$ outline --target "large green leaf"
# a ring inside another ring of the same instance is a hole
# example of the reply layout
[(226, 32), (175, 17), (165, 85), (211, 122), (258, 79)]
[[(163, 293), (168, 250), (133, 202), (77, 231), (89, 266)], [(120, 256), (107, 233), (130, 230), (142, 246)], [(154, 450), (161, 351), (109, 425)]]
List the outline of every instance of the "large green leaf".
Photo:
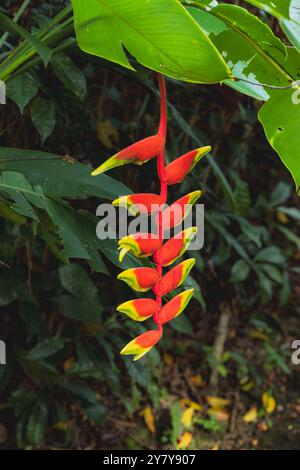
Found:
[(106, 175), (101, 175), (96, 178), (91, 176), (89, 167), (70, 159), (64, 159), (58, 155), (44, 152), (20, 149), (8, 148), (0, 148), (0, 171), (17, 171), (22, 173), (31, 184), (41, 186), (45, 195), (55, 197), (71, 197), (94, 196), (106, 199), (114, 199), (122, 195), (130, 194), (131, 190), (121, 183)]
[(292, 174), (296, 184), (297, 190), (299, 193), (300, 181), (300, 168), (299, 145), (300, 102), (300, 90), (294, 89), (282, 91), (273, 91), (271, 97), (262, 107), (259, 112), (259, 118), (264, 128), (267, 137), (273, 148), (277, 151), (285, 165)]
[(77, 302), (81, 308), (81, 320), (88, 323), (93, 323), (99, 321), (102, 311), (102, 306), (99, 299), (98, 290), (82, 266), (74, 263), (67, 266), (63, 266), (59, 268), (59, 274), (62, 285)]
[(51, 199), (44, 194), (43, 189), (40, 185), (31, 185), (23, 174), (11, 171), (7, 171), (0, 174), (0, 193), (11, 200), (11, 206), (14, 211), (28, 218), (33, 219), (38, 223), (40, 220), (40, 210), (46, 212), (57, 229), (59, 236), (57, 241), (57, 245), (62, 244), (61, 255), (67, 258), (75, 258), (86, 259), (94, 270), (108, 274), (106, 267), (99, 253), (99, 241), (96, 236), (96, 223), (90, 219), (87, 213), (75, 211), (62, 201)]
[(90, 0), (86, 2), (79, 0), (72, 0), (76, 33), (79, 45), (86, 52), (102, 57), (131, 69), (133, 69), (126, 55), (125, 49), (138, 61), (145, 66), (169, 76), (182, 80), (201, 83), (214, 83), (222, 81), (231, 76), (230, 72), (221, 56), (213, 44), (183, 7), (178, 0), (111, 0)]
[(36, 97), (32, 104), (31, 115), (33, 124), (40, 134), (42, 143), (47, 139), (54, 129), (56, 122), (56, 113), (54, 101), (52, 99), (40, 97)]
[(13, 100), (18, 106), (22, 114), (27, 105), (31, 100), (37, 93), (39, 88), (39, 83), (29, 72), (19, 75), (9, 81), (6, 86), (6, 91), (7, 97)]
[(64, 248), (62, 254), (68, 258), (77, 258), (87, 260), (93, 269), (98, 272), (108, 274), (107, 269), (99, 253), (99, 241), (96, 236), (96, 225), (89, 217), (88, 213), (82, 212), (77, 212), (68, 206), (53, 200), (48, 200), (47, 209), (53, 224), (55, 224), (62, 239), (64, 244)]
[(62, 53), (57, 53), (59, 54), (54, 55), (51, 61), (51, 64), (57, 76), (67, 89), (80, 99), (83, 100), (86, 94), (87, 86), (85, 77), (83, 73), (67, 55)]
[(15, 172), (11, 172), (7, 171), (2, 173), (0, 176), (0, 194), (3, 194), (14, 201), (13, 209), (20, 214), (33, 219), (38, 220), (35, 208), (45, 209), (47, 204), (45, 197), (40, 186), (32, 187), (30, 184), (22, 174)]
[[(287, 85), (296, 78), (295, 69), (297, 69), (295, 59), (289, 56), (289, 52), (284, 44), (275, 36), (270, 28), (257, 17), (241, 7), (224, 4), (212, 4), (207, 0), (197, 0), (183, 3), (194, 5), (187, 9), (214, 43), (226, 61), (235, 78), (250, 80), (255, 83), (265, 83), (277, 86)], [(243, 82), (235, 82), (231, 80), (225, 80), (226, 84), (241, 92), (263, 100), (268, 99), (269, 95), (266, 88)]]
[(290, 41), (297, 49), (300, 53), (300, 7), (299, 0), (255, 0), (245, 0), (250, 3), (267, 12), (279, 19), (281, 27), (287, 36)]
[(300, 17), (299, 0), (245, 0), (249, 3), (271, 14), (279, 19), (283, 18), (290, 19), (300, 22)]

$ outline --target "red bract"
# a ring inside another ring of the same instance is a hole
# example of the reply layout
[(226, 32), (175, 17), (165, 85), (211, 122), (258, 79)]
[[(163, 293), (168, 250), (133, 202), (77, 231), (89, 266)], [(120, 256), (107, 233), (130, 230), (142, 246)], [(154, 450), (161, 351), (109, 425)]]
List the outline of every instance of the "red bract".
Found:
[(159, 311), (159, 305), (154, 299), (146, 298), (136, 299), (125, 302), (117, 307), (117, 311), (124, 313), (134, 320), (139, 321), (143, 321), (149, 318), (155, 314)]
[(113, 201), (113, 205), (116, 206), (126, 207), (130, 213), (134, 215), (151, 213), (159, 210), (159, 208), (162, 203), (162, 199), (160, 195), (148, 193), (143, 193), (141, 194), (134, 194), (127, 196), (123, 196)]
[(195, 263), (195, 259), (189, 259), (182, 262), (173, 268), (164, 275), (158, 282), (154, 287), (154, 291), (160, 298), (169, 293), (181, 285), (184, 281), (188, 275)]
[(139, 165), (145, 163), (151, 159), (157, 156), (162, 150), (164, 145), (164, 140), (159, 134), (152, 136), (133, 144), (114, 155), (92, 172), (92, 176), (96, 176), (113, 168), (127, 164), (133, 163)]
[(192, 208), (193, 204), (195, 204), (201, 195), (201, 191), (195, 191), (184, 196), (171, 205), (162, 212), (162, 225), (164, 230), (166, 230), (175, 227), (181, 223), (187, 216)]
[(156, 261), (164, 267), (168, 266), (176, 261), (187, 249), (197, 232), (197, 227), (191, 227), (181, 232), (174, 237), (168, 240), (156, 253)]
[(162, 241), (159, 237), (152, 234), (135, 234), (124, 237), (119, 241), (119, 250), (120, 248), (119, 260), (122, 261), (127, 252), (129, 252), (138, 257), (147, 257), (151, 255), (159, 249), (162, 245)]
[(201, 191), (194, 191), (182, 197), (166, 209), (167, 191), (169, 185), (180, 183), (206, 153), (210, 151), (210, 147), (205, 147), (191, 151), (178, 158), (165, 167), (164, 161), (165, 145), (167, 129), (167, 106), (165, 84), (162, 76), (158, 75), (161, 102), (160, 106), (161, 112), (159, 128), (156, 134), (131, 145), (110, 158), (91, 174), (97, 175), (112, 168), (130, 163), (142, 164), (151, 159), (157, 157), (157, 171), (160, 182), (160, 195), (148, 193), (123, 196), (114, 201), (113, 205), (125, 207), (134, 215), (156, 213), (156, 220), (158, 227), (158, 234), (136, 234), (125, 237), (119, 241), (120, 257), (121, 262), (128, 251), (138, 257), (154, 256), (155, 268), (145, 267), (128, 269), (120, 273), (117, 277), (129, 285), (133, 290), (143, 292), (151, 290), (155, 295), (155, 299), (147, 298), (126, 301), (116, 309), (135, 320), (140, 322), (152, 317), (158, 329), (148, 331), (135, 338), (122, 349), (121, 354), (134, 355), (134, 360), (141, 358), (158, 342), (163, 333), (163, 326), (177, 316), (185, 309), (193, 294), (193, 289), (182, 292), (162, 306), (162, 297), (179, 287), (184, 282), (195, 262), (194, 258), (183, 261), (164, 274), (163, 268), (173, 263), (185, 252), (197, 231), (196, 227), (188, 228), (164, 243), (164, 236), (165, 230), (175, 227), (181, 223), (201, 194)]
[(211, 150), (211, 146), (207, 146), (189, 152), (178, 158), (169, 164), (165, 169), (165, 182), (169, 185), (173, 185), (182, 181), (186, 176), (203, 157)]

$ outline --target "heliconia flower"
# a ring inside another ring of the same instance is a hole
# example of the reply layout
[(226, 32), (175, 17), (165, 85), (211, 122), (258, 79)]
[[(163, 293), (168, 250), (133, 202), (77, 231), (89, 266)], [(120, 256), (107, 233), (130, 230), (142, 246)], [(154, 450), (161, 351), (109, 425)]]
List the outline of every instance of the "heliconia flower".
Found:
[(181, 293), (175, 297), (167, 303), (162, 307), (158, 314), (158, 321), (162, 324), (164, 324), (175, 318), (182, 313), (188, 304), (193, 295), (194, 289), (190, 289)]
[(117, 277), (127, 283), (133, 290), (141, 292), (145, 292), (149, 290), (156, 284), (160, 277), (158, 272), (155, 268), (142, 267), (134, 268), (128, 269), (120, 273)]
[(122, 349), (121, 354), (126, 355), (136, 355), (133, 359), (135, 361), (139, 359), (152, 349), (152, 347), (158, 342), (162, 335), (161, 330), (150, 330), (140, 335), (130, 342)]
[(117, 311), (121, 312), (129, 316), (133, 320), (141, 322), (149, 318), (159, 311), (159, 305), (154, 299), (148, 298), (142, 298), (140, 299), (136, 299), (127, 301), (123, 303), (117, 307)]
[(170, 265), (174, 263), (178, 258), (182, 256), (185, 251), (186, 251), (198, 230), (197, 227), (191, 227), (186, 229), (167, 241), (155, 254), (155, 260), (160, 264), (165, 267)]
[(140, 194), (132, 194), (127, 196), (123, 196), (113, 201), (113, 206), (119, 206), (127, 208), (130, 213), (135, 216), (141, 213), (142, 214), (151, 213), (154, 211), (158, 211), (162, 203), (162, 199), (160, 195), (148, 193), (142, 193)]
[(145, 233), (137, 233), (121, 238), (118, 243), (120, 251), (119, 260), (122, 262), (127, 252), (133, 253), (132, 254), (137, 257), (147, 257), (151, 255), (161, 247), (162, 243), (159, 237), (153, 234)]
[(111, 169), (120, 166), (127, 164), (132, 163), (140, 165), (144, 163), (157, 156), (162, 150), (164, 146), (165, 140), (160, 134), (156, 134), (152, 136), (139, 141), (133, 144), (122, 150), (110, 158), (91, 173), (93, 177)]
[(162, 216), (162, 225), (164, 230), (174, 227), (178, 225), (186, 218), (193, 206), (202, 194), (203, 193), (199, 190), (190, 193), (184, 196), (172, 204), (163, 211)]
[(191, 258), (191, 259), (186, 260), (177, 265), (164, 275), (157, 283), (153, 289), (156, 295), (163, 296), (167, 294), (181, 285), (184, 281), (190, 272), (195, 263), (195, 259)]
[(164, 180), (169, 185), (171, 185), (182, 182), (185, 177), (195, 166), (211, 149), (209, 145), (189, 152), (178, 158), (166, 166), (165, 171), (165, 176)]

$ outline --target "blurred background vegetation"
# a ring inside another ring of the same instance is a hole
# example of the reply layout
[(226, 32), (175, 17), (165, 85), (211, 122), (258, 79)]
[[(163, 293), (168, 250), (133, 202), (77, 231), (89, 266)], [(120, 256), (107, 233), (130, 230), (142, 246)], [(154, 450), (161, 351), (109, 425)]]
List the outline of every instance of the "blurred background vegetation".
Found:
[[(99, 203), (126, 193), (128, 187), (135, 192), (155, 192), (158, 187), (152, 163), (139, 169), (128, 166), (100, 179), (89, 179), (89, 171), (116, 150), (153, 133), (158, 121), (158, 98), (154, 74), (138, 66), (137, 74), (83, 53), (76, 47), (68, 12), (59, 22), (64, 26), (46, 42), (55, 50), (46, 69), (37, 59), (22, 65), (7, 84), (8, 104), (1, 107), (0, 142), (0, 335), (7, 345), (7, 365), (0, 368), (0, 448), (145, 449), (177, 449), (299, 448), (300, 425), (299, 370), (291, 365), (292, 341), (300, 337), (299, 273), (300, 245), (299, 229), (300, 211), (292, 180), (267, 142), (256, 116), (261, 103), (222, 86), (202, 86), (167, 80), (170, 124), (167, 159), (171, 160), (188, 149), (211, 144), (214, 152), (180, 185), (180, 195), (199, 188), (204, 190), (205, 218), (205, 244), (203, 250), (196, 253), (196, 269), (185, 284), (195, 288), (196, 294), (185, 314), (173, 321), (159, 346), (138, 363), (118, 355), (124, 344), (145, 328), (116, 314), (115, 306), (133, 295), (113, 279), (118, 271), (114, 243), (97, 241), (95, 212)], [(68, 2), (61, 0), (35, 1), (26, 2), (19, 24), (28, 31), (49, 31), (49, 25)], [(23, 2), (8, 0), (1, 3), (0, 11), (13, 18)], [(16, 43), (17, 37), (13, 34), (0, 39), (2, 61)], [(4, 189), (13, 182), (14, 192)], [(169, 196), (178, 197), (178, 190)]]

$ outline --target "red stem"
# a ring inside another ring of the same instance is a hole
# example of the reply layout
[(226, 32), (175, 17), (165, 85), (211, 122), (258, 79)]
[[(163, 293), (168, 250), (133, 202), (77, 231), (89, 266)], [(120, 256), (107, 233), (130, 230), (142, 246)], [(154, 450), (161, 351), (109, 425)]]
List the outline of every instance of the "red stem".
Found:
[[(157, 160), (157, 171), (160, 182), (160, 193), (162, 200), (162, 204), (158, 214), (158, 233), (159, 239), (163, 242), (162, 212), (162, 206), (166, 203), (167, 197), (167, 185), (165, 181), (165, 145), (163, 149), (159, 154)], [(166, 90), (165, 83), (163, 75), (158, 74), (158, 79), (160, 94), (160, 122), (159, 127), (158, 134), (162, 136), (165, 143), (167, 132), (167, 105)], [(154, 260), (156, 264), (156, 269), (161, 278), (163, 272), (162, 265), (157, 261), (156, 254), (154, 254)], [(162, 333), (163, 329), (161, 324), (158, 320), (158, 312), (152, 317), (157, 326), (158, 330)], [(158, 304), (160, 309), (162, 305), (162, 297), (156, 293), (156, 301)]]

